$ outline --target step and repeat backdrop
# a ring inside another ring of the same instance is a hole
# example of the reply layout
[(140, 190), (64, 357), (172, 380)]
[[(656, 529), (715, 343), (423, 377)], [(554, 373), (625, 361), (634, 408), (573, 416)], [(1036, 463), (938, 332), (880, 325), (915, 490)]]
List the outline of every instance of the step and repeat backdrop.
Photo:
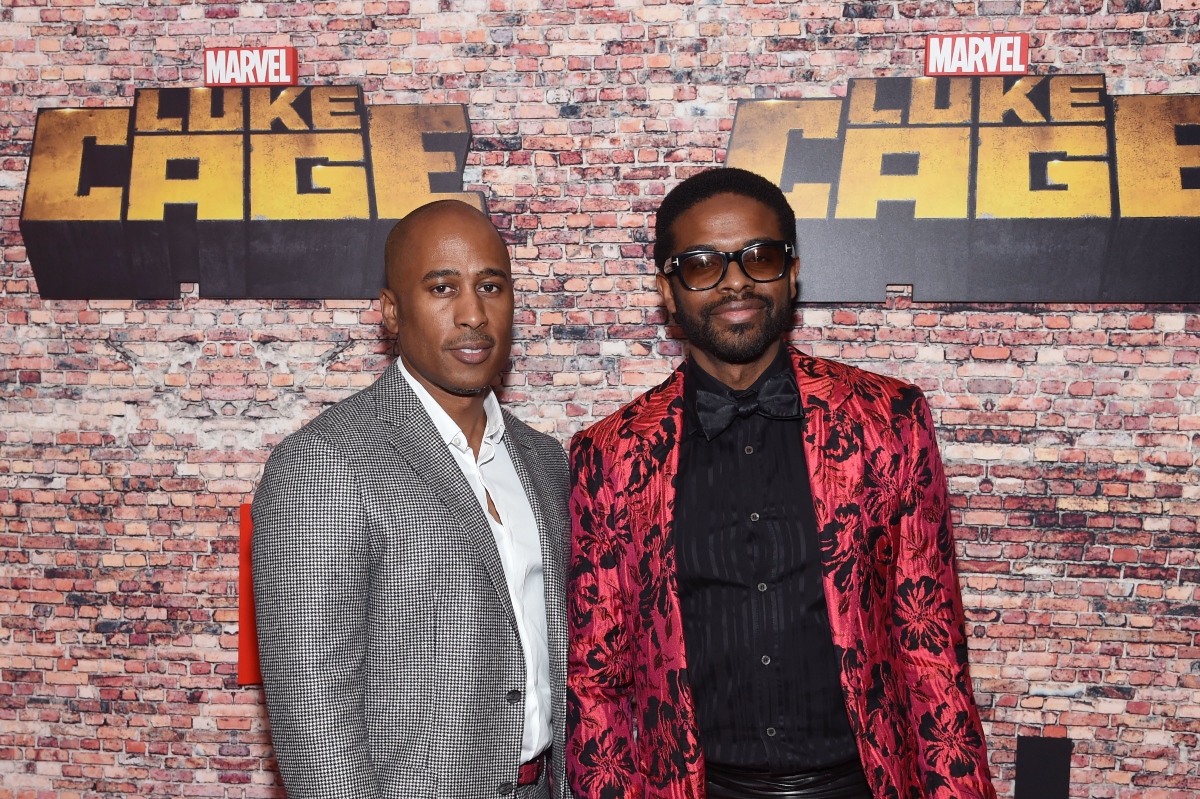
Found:
[(663, 379), (682, 357), (682, 344), (654, 291), (651, 251), (655, 207), (678, 180), (722, 163), (754, 170), (780, 184), (797, 212), (802, 287), (792, 339), (802, 350), (915, 382), (929, 395), (954, 496), (957, 546), (975, 686), (1002, 797), (1065, 796), (1071, 797), (1189, 799), (1200, 796), (1200, 33), (1199, 0), (980, 0), (976, 2), (660, 2), (656, 0), (432, 0), (322, 3), (130, 3), (32, 0), (0, 7), (0, 675), (0, 796), (282, 796), (262, 697), (240, 636), (241, 518), (271, 447), (331, 404), (370, 384), (391, 360), (377, 305), (383, 240), (395, 219), (432, 199), (454, 197), (487, 210), (511, 247), (518, 290), (515, 351), (501, 397), (522, 419), (565, 440)]

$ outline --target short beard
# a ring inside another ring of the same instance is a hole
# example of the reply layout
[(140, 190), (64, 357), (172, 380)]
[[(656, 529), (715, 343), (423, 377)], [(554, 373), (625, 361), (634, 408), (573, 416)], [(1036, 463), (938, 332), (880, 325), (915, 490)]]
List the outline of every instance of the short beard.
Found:
[[(674, 317), (691, 345), (722, 362), (741, 365), (753, 362), (759, 358), (789, 329), (791, 322), (791, 305), (787, 304), (777, 307), (770, 296), (758, 294), (750, 290), (737, 297), (726, 297), (707, 304), (694, 316), (684, 311), (682, 305), (677, 303)], [(721, 306), (733, 300), (742, 300), (752, 298), (764, 302), (765, 319), (758, 328), (753, 322), (729, 326), (729, 334), (723, 336), (718, 335), (713, 325), (712, 314)]]

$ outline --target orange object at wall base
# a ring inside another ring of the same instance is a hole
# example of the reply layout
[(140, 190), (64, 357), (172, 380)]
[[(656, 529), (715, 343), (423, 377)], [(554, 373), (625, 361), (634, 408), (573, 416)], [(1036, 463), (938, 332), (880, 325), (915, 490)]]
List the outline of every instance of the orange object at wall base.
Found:
[(250, 504), (242, 504), (240, 508), (239, 585), (238, 598), (239, 608), (238, 659), (237, 685), (261, 684), (262, 678), (260, 670), (251, 563), (251, 552), (252, 530), (251, 508)]

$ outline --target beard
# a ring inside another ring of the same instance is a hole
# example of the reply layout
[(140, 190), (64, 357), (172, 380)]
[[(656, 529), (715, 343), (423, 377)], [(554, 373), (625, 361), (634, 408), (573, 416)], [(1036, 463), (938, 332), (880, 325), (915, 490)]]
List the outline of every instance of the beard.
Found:
[[(791, 304), (777, 305), (770, 296), (756, 293), (751, 290), (735, 297), (725, 297), (705, 305), (694, 315), (684, 310), (682, 304), (676, 303), (675, 320), (684, 333), (690, 344), (722, 362), (733, 364), (744, 364), (752, 362), (760, 357), (789, 329), (791, 320)], [(764, 303), (764, 317), (761, 323), (748, 322), (729, 326), (726, 332), (718, 332), (711, 316), (722, 306), (732, 300), (756, 299)]]

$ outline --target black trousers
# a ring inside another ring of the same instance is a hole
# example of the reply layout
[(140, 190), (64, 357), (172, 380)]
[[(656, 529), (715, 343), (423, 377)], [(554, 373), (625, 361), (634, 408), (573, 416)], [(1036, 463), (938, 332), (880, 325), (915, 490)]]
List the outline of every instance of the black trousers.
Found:
[(708, 799), (873, 799), (860, 763), (857, 758), (844, 764), (791, 775), (776, 775), (734, 767), (711, 764), (706, 767)]

